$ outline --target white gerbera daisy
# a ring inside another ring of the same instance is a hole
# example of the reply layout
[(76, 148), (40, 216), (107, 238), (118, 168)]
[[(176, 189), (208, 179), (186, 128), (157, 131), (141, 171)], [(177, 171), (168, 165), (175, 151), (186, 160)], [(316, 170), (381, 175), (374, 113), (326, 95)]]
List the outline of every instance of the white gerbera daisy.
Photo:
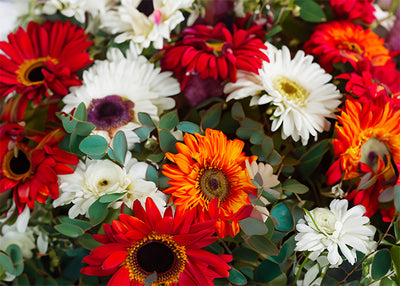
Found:
[(132, 148), (134, 143), (139, 141), (139, 139), (133, 130), (141, 126), (137, 116), (139, 112), (148, 113), (154, 121), (159, 121), (159, 116), (164, 110), (173, 108), (175, 105), (175, 101), (169, 97), (180, 92), (179, 82), (171, 76), (172, 72), (161, 72), (161, 68), (156, 68), (144, 56), (131, 56), (128, 58), (115, 56), (116, 52), (113, 52), (114, 56), (111, 60), (98, 61), (88, 70), (83, 73), (83, 85), (75, 88), (71, 88), (71, 93), (63, 98), (63, 102), (66, 104), (62, 111), (69, 113), (82, 102), (86, 105), (88, 117), (87, 120), (97, 126), (94, 133), (104, 136), (108, 142), (112, 139), (116, 132), (120, 130), (124, 131), (128, 141), (128, 149)]
[(376, 242), (372, 240), (375, 233), (375, 227), (369, 224), (369, 217), (363, 216), (366, 210), (362, 205), (357, 205), (348, 210), (348, 201), (344, 199), (342, 200), (333, 200), (330, 204), (330, 209), (326, 208), (316, 208), (305, 215), (305, 220), (301, 218), (296, 226), (296, 228), (299, 233), (294, 237), (297, 242), (295, 251), (311, 251), (309, 258), (315, 261), (326, 249), (328, 253), (327, 258), (331, 266), (335, 267), (340, 265), (343, 261), (341, 254), (347, 259), (349, 263), (354, 264), (356, 260), (356, 251), (367, 254), (373, 251), (376, 246)]
[(110, 206), (114, 208), (119, 208), (123, 202), (131, 208), (136, 199), (143, 201), (149, 196), (153, 198), (160, 210), (165, 209), (167, 196), (159, 191), (154, 183), (146, 180), (147, 164), (139, 162), (128, 153), (125, 162), (125, 167), (122, 168), (113, 162), (107, 159), (103, 160), (95, 160), (87, 159), (85, 163), (80, 161), (74, 173), (66, 175), (59, 175), (60, 195), (53, 203), (53, 207), (57, 207), (62, 205), (73, 204), (68, 213), (70, 218), (74, 218), (80, 215), (84, 215), (88, 216), (88, 211), (90, 207), (97, 199), (106, 194), (125, 193), (122, 197)]
[(194, 0), (155, 0), (151, 1), (133, 0), (121, 0), (121, 4), (108, 11), (104, 16), (102, 20), (102, 27), (107, 31), (114, 34), (120, 34), (114, 39), (118, 44), (128, 40), (134, 42), (138, 53), (144, 48), (148, 48), (152, 42), (156, 49), (162, 49), (164, 39), (170, 40), (170, 33), (178, 24), (185, 19), (180, 9), (190, 8)]
[(278, 50), (270, 44), (266, 43), (268, 47), (268, 56), (271, 63), (265, 62), (259, 70), (259, 75), (253, 73), (242, 71), (238, 71), (238, 79), (236, 83), (229, 83), (224, 87), (224, 92), (228, 94), (227, 101), (234, 99), (239, 99), (252, 96), (251, 105), (260, 105), (269, 103), (276, 108), (272, 116), (272, 123), (271, 130), (275, 131), (282, 126), (282, 138), (285, 139), (290, 136), (297, 142), (301, 138), (303, 145), (307, 144), (311, 133), (317, 140), (317, 132), (329, 131), (330, 123), (326, 118), (334, 118), (334, 112), (339, 105), (341, 96), (335, 85), (329, 83), (332, 77), (321, 68), (317, 63), (313, 63), (313, 57), (309, 55), (305, 56), (304, 52), (299, 50), (292, 60), (289, 49), (285, 46)]

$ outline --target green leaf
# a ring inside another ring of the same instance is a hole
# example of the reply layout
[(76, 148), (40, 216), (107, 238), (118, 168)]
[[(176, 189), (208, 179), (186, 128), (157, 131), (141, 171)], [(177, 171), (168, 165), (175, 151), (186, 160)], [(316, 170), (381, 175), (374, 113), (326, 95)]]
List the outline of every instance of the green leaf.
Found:
[(261, 144), (262, 145), (262, 149), (264, 153), (268, 155), (269, 154), (274, 150), (274, 144), (272, 138), (268, 137), (264, 137)]
[(271, 154), (269, 156), (266, 161), (268, 161), (266, 162), (273, 166), (278, 165), (281, 161), (282, 159), (280, 155), (276, 150), (272, 150)]
[(12, 261), (13, 265), (13, 270), (9, 272), (13, 275), (18, 276), (21, 274), (22, 274), (24, 268), (24, 264), (22, 255), (20, 247), (15, 244), (12, 244), (8, 246), (5, 252), (8, 254)]
[(91, 135), (82, 140), (80, 144), (79, 145), (79, 149), (86, 154), (95, 156), (104, 154), (107, 150), (108, 146), (107, 142), (105, 138), (99, 135)]
[(244, 232), (245, 234), (249, 236), (256, 235), (262, 235), (266, 234), (268, 230), (265, 224), (261, 221), (257, 219), (250, 217), (249, 218), (243, 219), (239, 221), (241, 228)]
[(4, 267), (6, 270), (6, 271), (11, 273), (14, 269), (13, 263), (11, 259), (6, 253), (2, 252), (0, 252), (0, 265)]
[(159, 127), (157, 128), (161, 129), (172, 130), (176, 127), (179, 122), (178, 113), (177, 115), (177, 110), (173, 110), (163, 115), (160, 120)]
[(75, 119), (69, 114), (62, 112), (63, 113), (58, 113), (57, 116), (62, 122), (64, 128), (67, 133), (71, 133), (75, 130), (76, 124), (77, 126), (78, 121)]
[(269, 256), (268, 258), (274, 262), (278, 264), (282, 263), (294, 254), (294, 250), (296, 245), (296, 241), (294, 240), (294, 236), (292, 236), (292, 237), (288, 239), (280, 249), (279, 254), (276, 256)]
[(259, 131), (256, 131), (252, 134), (250, 138), (250, 142), (253, 144), (261, 144), (264, 137), (264, 134), (262, 130), (257, 130)]
[(268, 260), (264, 260), (257, 268), (255, 271), (255, 280), (263, 282), (267, 282), (271, 281), (276, 278), (280, 275), (282, 274), (282, 272), (278, 264)]
[(258, 252), (269, 255), (278, 255), (279, 252), (276, 246), (272, 241), (268, 239), (263, 236), (254, 235), (254, 236), (249, 237), (248, 241), (247, 239), (248, 244)]
[(271, 216), (275, 218), (277, 220), (278, 224), (275, 228), (280, 231), (286, 232), (289, 231), (293, 230), (294, 226), (294, 223), (292, 215), (289, 209), (285, 204), (281, 203), (278, 203), (271, 211)]
[(400, 282), (400, 246), (397, 245), (393, 245), (391, 248), (391, 258), (393, 262), (394, 268), (396, 272), (396, 273), (397, 282)]
[(69, 237), (76, 238), (83, 234), (85, 232), (81, 228), (75, 225), (71, 224), (60, 224), (54, 226), (55, 229), (62, 234), (67, 236)]
[(69, 149), (70, 149), (72, 153), (82, 156), (86, 154), (79, 149), (79, 146), (81, 142), (85, 137), (77, 135), (74, 131), (73, 133), (71, 133), (69, 144)]
[(29, 281), (28, 276), (25, 274), (23, 274), (17, 277), (13, 280), (13, 284), (11, 285), (16, 286), (29, 286), (31, 285)]
[(395, 185), (394, 188), (394, 204), (396, 209), (400, 212), (400, 185)]
[(325, 21), (326, 21), (326, 16), (324, 12), (320, 6), (315, 2), (311, 0), (295, 0), (295, 4), (299, 6), (301, 8), (300, 11), (300, 17), (304, 20), (309, 22), (318, 23)]
[(74, 113), (73, 117), (80, 121), (86, 121), (87, 117), (87, 113), (85, 104), (82, 102), (81, 102), (76, 109)]
[(157, 185), (158, 185), (158, 174), (156, 168), (151, 165), (149, 165), (146, 172), (146, 179), (153, 182)]
[(207, 128), (215, 128), (219, 123), (221, 119), (222, 109), (224, 103), (217, 103), (209, 108), (206, 112), (202, 118), (201, 123), (201, 127), (204, 131)]
[(92, 250), (97, 247), (101, 245), (103, 245), (102, 244), (96, 241), (93, 237), (93, 236), (87, 233), (85, 233), (79, 237), (77, 241), (83, 247), (89, 250)]
[(389, 250), (385, 249), (380, 249), (374, 256), (371, 267), (371, 277), (375, 280), (379, 279), (386, 275), (386, 274), (389, 270), (391, 266), (391, 256)]
[(108, 194), (101, 196), (98, 200), (100, 203), (105, 204), (109, 204), (116, 201), (120, 198), (125, 195), (125, 191), (124, 193), (118, 193)]
[(293, 179), (289, 179), (284, 182), (282, 186), (283, 190), (285, 190), (293, 193), (302, 194), (308, 192), (309, 188), (306, 186), (298, 182), (297, 180)]
[(71, 224), (75, 225), (79, 227), (85, 231), (90, 228), (93, 227), (91, 226), (93, 225), (88, 222), (83, 220), (73, 219), (72, 219), (67, 216), (62, 216), (57, 219), (63, 224)]
[(127, 144), (127, 140), (124, 132), (122, 131), (118, 131), (115, 135), (112, 142), (113, 150), (113, 152), (117, 161), (122, 164), (124, 164), (126, 154), (128, 149)]
[(97, 127), (93, 124), (89, 122), (78, 122), (75, 128), (75, 131), (78, 135), (86, 137), (87, 136), (92, 132), (92, 130), (96, 128)]
[(300, 159), (300, 163), (297, 168), (301, 176), (305, 177), (309, 177), (316, 169), (319, 165), (324, 155), (330, 148), (330, 140), (326, 139), (321, 141), (309, 149), (306, 153), (302, 155)]
[(98, 224), (104, 220), (107, 215), (108, 211), (107, 207), (108, 205), (109, 204), (102, 203), (98, 200), (97, 200), (90, 206), (88, 212), (90, 220), (90, 222), (94, 225)]
[(138, 118), (140, 122), (141, 122), (143, 126), (144, 125), (155, 127), (155, 125), (149, 114), (141, 112), (138, 113)]
[(160, 147), (163, 152), (179, 153), (175, 145), (177, 142), (176, 138), (168, 131), (163, 129), (161, 130), (159, 130), (159, 137)]
[(245, 118), (245, 114), (242, 106), (240, 102), (236, 101), (233, 105), (231, 110), (232, 116), (232, 118), (238, 121), (243, 120)]
[(181, 121), (176, 127), (177, 129), (187, 133), (193, 134), (195, 133), (202, 134), (202, 132), (200, 126), (194, 123), (187, 121)]
[(155, 128), (151, 126), (144, 126), (133, 130), (138, 136), (139, 137), (141, 141), (145, 141), (149, 136), (150, 134)]
[(228, 280), (232, 283), (236, 285), (245, 285), (247, 284), (247, 280), (243, 274), (239, 271), (236, 269), (232, 267), (229, 271), (229, 275)]
[(237, 247), (232, 250), (233, 259), (236, 260), (241, 260), (251, 262), (256, 262), (258, 258), (258, 253), (250, 249), (246, 248)]

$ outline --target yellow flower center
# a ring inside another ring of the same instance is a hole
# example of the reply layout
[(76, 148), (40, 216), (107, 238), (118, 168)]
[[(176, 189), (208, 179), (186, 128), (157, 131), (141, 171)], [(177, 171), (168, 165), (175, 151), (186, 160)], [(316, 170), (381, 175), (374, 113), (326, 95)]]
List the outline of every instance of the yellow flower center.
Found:
[(50, 59), (55, 65), (58, 61), (56, 59), (52, 59), (49, 57), (41, 57), (41, 58), (26, 60), (22, 63), (16, 73), (17, 73), (17, 80), (22, 84), (26, 86), (29, 86), (41, 84), (44, 82), (44, 76), (42, 72), (43, 64), (45, 62)]
[(230, 186), (228, 178), (225, 173), (221, 170), (217, 168), (205, 168), (200, 171), (196, 181), (196, 187), (201, 193), (205, 200), (209, 201), (215, 198), (219, 198), (219, 201), (223, 201), (229, 196), (230, 192)]
[(338, 49), (341, 50), (341, 54), (344, 56), (356, 61), (362, 60), (364, 51), (362, 49), (358, 44), (346, 41), (342, 41), (338, 46)]
[(23, 180), (27, 178), (31, 175), (31, 163), (27, 155), (24, 151), (15, 149), (17, 150), (12, 150), (8, 151), (4, 157), (2, 167), (3, 174), (8, 178), (14, 180)]
[(210, 41), (206, 41), (206, 45), (211, 48), (216, 52), (221, 52), (224, 44), (226, 42), (223, 42), (215, 40), (208, 40)]
[(293, 81), (289, 79), (284, 76), (280, 76), (273, 81), (273, 86), (275, 90), (276, 90), (288, 100), (293, 101), (298, 104), (302, 104), (308, 96), (306, 89), (294, 81)]
[(129, 249), (124, 264), (128, 267), (130, 281), (135, 280), (140, 283), (144, 283), (146, 278), (155, 272), (157, 273), (157, 278), (153, 285), (170, 285), (177, 282), (180, 274), (184, 271), (186, 264), (187, 258), (185, 246), (177, 244), (174, 240), (173, 236), (164, 234), (158, 234), (153, 232), (141, 240), (134, 243)]

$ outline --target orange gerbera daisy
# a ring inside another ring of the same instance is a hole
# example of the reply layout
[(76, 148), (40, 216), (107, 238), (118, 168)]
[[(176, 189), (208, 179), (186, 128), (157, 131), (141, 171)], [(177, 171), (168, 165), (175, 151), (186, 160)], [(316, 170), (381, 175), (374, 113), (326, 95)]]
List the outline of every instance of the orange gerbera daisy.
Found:
[(364, 30), (362, 26), (345, 21), (333, 21), (317, 25), (314, 32), (309, 39), (304, 45), (304, 50), (308, 53), (318, 57), (320, 65), (328, 72), (332, 72), (334, 63), (343, 62), (349, 62), (354, 65), (357, 62), (366, 58), (372, 61), (374, 65), (380, 65), (385, 64), (390, 57), (389, 52), (383, 45), (385, 40), (380, 38), (369, 29)]
[(334, 153), (338, 159), (329, 169), (327, 174), (328, 178), (328, 184), (332, 184), (336, 182), (343, 176), (344, 180), (355, 178), (360, 176), (360, 169), (365, 169), (365, 165), (374, 172), (382, 169), (382, 163), (388, 164), (388, 158), (392, 159), (396, 164), (400, 163), (400, 110), (394, 110), (389, 103), (380, 106), (376, 105), (372, 102), (368, 102), (361, 104), (359, 101), (348, 99), (336, 124), (337, 138), (333, 139)]
[[(166, 153), (166, 157), (175, 164), (165, 164), (163, 167), (163, 174), (171, 179), (168, 184), (172, 185), (163, 192), (172, 195), (171, 200), (174, 204), (182, 207), (186, 210), (196, 208), (199, 214), (199, 218), (208, 216), (204, 214), (209, 212), (209, 202), (216, 198), (218, 199), (218, 206), (219, 215), (213, 215), (221, 220), (230, 220), (231, 217), (245, 206), (250, 204), (248, 193), (256, 194), (257, 188), (251, 183), (251, 179), (246, 168), (245, 163), (246, 159), (250, 159), (242, 152), (244, 146), (244, 142), (238, 139), (230, 140), (220, 131), (207, 129), (204, 136), (199, 134), (186, 134), (184, 137), (185, 144), (181, 143), (177, 143), (178, 154)], [(217, 232), (221, 237), (229, 234), (234, 235), (239, 231), (237, 219), (232, 222), (234, 231), (227, 231)], [(249, 161), (256, 160), (253, 156)]]

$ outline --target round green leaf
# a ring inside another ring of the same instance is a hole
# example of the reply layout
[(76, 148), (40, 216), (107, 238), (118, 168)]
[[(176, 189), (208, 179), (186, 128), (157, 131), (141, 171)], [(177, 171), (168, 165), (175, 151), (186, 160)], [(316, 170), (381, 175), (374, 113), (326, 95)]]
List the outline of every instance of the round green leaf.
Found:
[(300, 17), (304, 20), (310, 22), (317, 23), (321, 22), (326, 21), (326, 16), (320, 5), (315, 2), (311, 0), (296, 0), (295, 3), (297, 5), (301, 8), (300, 11)]
[(145, 125), (155, 127), (155, 126), (152, 119), (151, 118), (147, 113), (139, 112), (138, 115), (139, 121), (143, 124), (141, 125)]
[(257, 268), (255, 272), (255, 280), (263, 282), (267, 282), (271, 281), (280, 275), (281, 275), (282, 272), (279, 266), (271, 261), (267, 260), (264, 260)]
[(69, 237), (76, 238), (83, 234), (84, 232), (81, 228), (75, 225), (69, 224), (61, 224), (54, 226), (55, 229), (62, 234), (63, 234)]
[(67, 133), (72, 133), (74, 130), (78, 122), (76, 119), (75, 119), (69, 114), (63, 112), (58, 114), (57, 115), (57, 116), (62, 122), (64, 128)]
[(178, 110), (173, 110), (163, 115), (160, 120), (159, 125), (159, 129), (163, 129), (170, 130), (174, 129), (179, 122), (177, 111)]
[(89, 122), (78, 122), (76, 126), (75, 131), (78, 135), (83, 136), (88, 136), (96, 126), (93, 124)]
[(236, 101), (233, 105), (231, 110), (232, 116), (235, 120), (241, 120), (245, 118), (245, 114), (242, 105), (239, 103), (241, 102)]
[(207, 128), (212, 128), (216, 127), (219, 123), (221, 118), (223, 103), (218, 103), (212, 106), (211, 107), (211, 108), (207, 110), (202, 119), (201, 124), (203, 130), (205, 130)]
[(151, 165), (149, 165), (146, 172), (146, 179), (153, 182), (157, 185), (158, 185), (158, 174), (156, 168)]
[(256, 236), (251, 236), (247, 241), (249, 245), (255, 249), (257, 251), (264, 254), (271, 255), (278, 255), (279, 251), (275, 244), (270, 240), (262, 236), (254, 235)]
[(97, 200), (101, 203), (104, 204), (109, 204), (117, 200), (122, 197), (126, 193), (115, 193), (111, 194), (107, 194), (102, 196)]
[(90, 206), (88, 211), (90, 219), (90, 222), (94, 225), (101, 223), (105, 218), (106, 217), (108, 212), (107, 208), (108, 204), (106, 203), (102, 203), (97, 200)]
[(241, 228), (244, 232), (245, 234), (249, 236), (256, 235), (262, 235), (266, 234), (268, 230), (265, 224), (261, 221), (257, 219), (250, 217), (239, 221)]
[(374, 257), (373, 260), (371, 268), (371, 275), (374, 280), (376, 280), (382, 278), (389, 270), (391, 266), (391, 256), (389, 250), (385, 249), (382, 249), (377, 252)]
[(78, 120), (81, 121), (86, 121), (87, 117), (87, 113), (85, 104), (82, 102), (81, 102), (76, 109), (73, 116)]
[(243, 274), (239, 271), (236, 269), (232, 267), (229, 271), (229, 275), (228, 280), (232, 283), (236, 285), (245, 285), (247, 284), (247, 280)]
[(13, 265), (13, 270), (9, 272), (11, 273), (11, 274), (16, 276), (20, 275), (23, 271), (24, 267), (23, 259), (22, 255), (21, 250), (16, 244), (12, 244), (7, 247), (6, 252), (10, 257), (12, 261)]
[(258, 258), (258, 253), (248, 248), (236, 247), (236, 248), (232, 250), (232, 254), (235, 260), (241, 260), (251, 262), (256, 262)]
[(175, 145), (177, 142), (176, 138), (168, 131), (163, 129), (164, 130), (159, 130), (159, 136), (160, 148), (161, 148), (163, 152), (167, 152), (176, 153), (178, 152), (176, 147)]
[(192, 134), (197, 133), (201, 134), (202, 132), (200, 126), (194, 123), (187, 121), (182, 121), (175, 127), (179, 130), (188, 133)]
[(127, 144), (127, 140), (124, 132), (122, 131), (118, 131), (115, 135), (113, 139), (112, 145), (113, 147), (113, 152), (118, 162), (122, 164), (124, 163), (126, 154), (128, 149)]
[(294, 223), (292, 215), (290, 211), (286, 205), (282, 203), (280, 203), (273, 208), (271, 212), (271, 216), (275, 218), (277, 220), (278, 224), (275, 228), (280, 231), (287, 232), (287, 231), (291, 231), (294, 227)]
[(290, 179), (286, 181), (285, 181), (282, 186), (283, 190), (289, 191), (293, 193), (303, 194), (307, 192), (308, 192), (309, 188), (306, 186), (298, 182), (298, 181), (294, 179)]
[(91, 136), (84, 138), (79, 145), (79, 149), (83, 152), (89, 155), (94, 155), (94, 156), (103, 154), (107, 151), (108, 146), (107, 142), (105, 138), (99, 135), (91, 135)]

